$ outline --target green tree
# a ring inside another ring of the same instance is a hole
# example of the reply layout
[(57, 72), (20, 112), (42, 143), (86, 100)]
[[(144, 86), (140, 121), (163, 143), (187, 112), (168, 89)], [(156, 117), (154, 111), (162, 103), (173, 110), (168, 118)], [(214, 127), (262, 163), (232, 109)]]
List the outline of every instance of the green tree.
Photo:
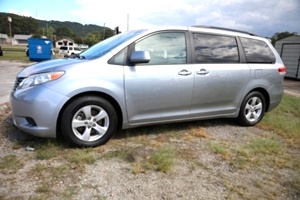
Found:
[(85, 38), (84, 43), (90, 46), (91, 46), (97, 43), (102, 40), (102, 34), (101, 34), (98, 32), (93, 32), (91, 33)]
[(73, 37), (74, 35), (74, 34), (70, 28), (66, 27), (58, 27), (55, 32), (56, 36), (60, 38), (67, 37)]
[(53, 36), (55, 32), (55, 30), (52, 26), (48, 26), (47, 30), (46, 28), (46, 34), (44, 35), (48, 38), (53, 39)]
[(74, 40), (75, 43), (79, 44), (83, 44), (84, 42), (83, 38), (81, 37), (75, 37)]
[(105, 38), (103, 39), (106, 39), (114, 35), (114, 31), (108, 28), (105, 28), (105, 32), (104, 30), (105, 34)]
[(280, 40), (287, 37), (295, 34), (295, 32), (291, 33), (286, 31), (284, 32), (276, 32), (271, 38), (272, 44), (275, 45), (275, 42), (278, 40)]

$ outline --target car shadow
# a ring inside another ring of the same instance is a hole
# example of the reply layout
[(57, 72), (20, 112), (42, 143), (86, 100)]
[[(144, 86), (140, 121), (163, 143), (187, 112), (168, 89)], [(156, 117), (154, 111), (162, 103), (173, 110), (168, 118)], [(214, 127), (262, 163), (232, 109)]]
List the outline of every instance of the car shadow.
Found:
[(154, 134), (157, 135), (171, 133), (178, 132), (178, 133), (182, 132), (186, 132), (188, 129), (193, 128), (203, 128), (221, 126), (239, 126), (236, 121), (235, 119), (221, 118), (219, 119), (212, 119), (208, 120), (192, 121), (184, 122), (170, 123), (155, 125), (151, 125), (138, 127), (129, 129), (121, 130), (117, 131), (117, 132), (113, 137), (113, 139), (121, 139), (131, 137), (136, 137), (144, 135), (150, 135)]
[(7, 115), (0, 123), (0, 137), (5, 138), (10, 142), (12, 143), (12, 147), (16, 149), (20, 148), (24, 148), (28, 147), (32, 148), (36, 148), (45, 144), (49, 143), (49, 142), (68, 147), (67, 143), (60, 138), (56, 139), (42, 138), (33, 136), (23, 132), (16, 127), (13, 123), (11, 115)]
[[(157, 136), (170, 133), (176, 133), (180, 134), (185, 132), (191, 128), (201, 128), (221, 126), (238, 126), (235, 119), (224, 119), (216, 119), (196, 121), (183, 122), (154, 125), (144, 126), (123, 130), (118, 130), (116, 134), (112, 138), (112, 140), (119, 139), (132, 138), (145, 135), (155, 135)], [(15, 148), (24, 148), (28, 147), (36, 148), (40, 146), (44, 145), (50, 142), (64, 147), (65, 148), (75, 148), (68, 144), (62, 136), (55, 138), (57, 139), (42, 138), (30, 135), (19, 130), (13, 123), (11, 115), (9, 115), (0, 122), (0, 135), (5, 138), (15, 146)]]

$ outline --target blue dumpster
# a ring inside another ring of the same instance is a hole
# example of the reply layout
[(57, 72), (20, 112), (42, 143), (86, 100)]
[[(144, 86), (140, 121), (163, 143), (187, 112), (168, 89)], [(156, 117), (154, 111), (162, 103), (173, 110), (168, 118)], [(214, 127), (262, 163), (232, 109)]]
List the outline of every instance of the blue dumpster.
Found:
[(28, 41), (29, 59), (31, 61), (39, 61), (50, 60), (52, 56), (52, 40), (48, 39), (40, 38), (29, 38)]

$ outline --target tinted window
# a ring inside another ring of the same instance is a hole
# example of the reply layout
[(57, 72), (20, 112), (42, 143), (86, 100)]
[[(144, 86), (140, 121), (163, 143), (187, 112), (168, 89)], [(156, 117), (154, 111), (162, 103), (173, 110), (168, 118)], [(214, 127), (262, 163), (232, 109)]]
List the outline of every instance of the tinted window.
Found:
[(253, 39), (245, 38), (241, 38), (241, 40), (244, 50), (246, 57), (247, 62), (250, 63), (275, 63), (275, 57), (273, 53), (267, 44), (263, 41)]
[(162, 32), (164, 33), (160, 33), (153, 35), (152, 35), (140, 41), (135, 44), (135, 50), (138, 51), (149, 51), (150, 53), (150, 62), (146, 64), (154, 65), (153, 64), (157, 65), (164, 64), (181, 64), (186, 63), (186, 42), (185, 33), (181, 32)]
[(236, 41), (234, 37), (223, 36), (217, 35), (202, 34), (198, 33), (194, 33), (193, 35), (193, 39), (195, 48), (195, 62), (198, 63), (237, 63), (239, 62), (239, 58), (237, 45)]

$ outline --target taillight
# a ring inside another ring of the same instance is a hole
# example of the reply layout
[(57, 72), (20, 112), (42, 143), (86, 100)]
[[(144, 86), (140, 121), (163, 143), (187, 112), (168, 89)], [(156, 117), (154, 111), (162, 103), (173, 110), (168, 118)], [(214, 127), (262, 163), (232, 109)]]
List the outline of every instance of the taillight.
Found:
[(286, 74), (286, 68), (287, 67), (283, 66), (279, 68), (278, 69), (279, 74), (284, 75)]

